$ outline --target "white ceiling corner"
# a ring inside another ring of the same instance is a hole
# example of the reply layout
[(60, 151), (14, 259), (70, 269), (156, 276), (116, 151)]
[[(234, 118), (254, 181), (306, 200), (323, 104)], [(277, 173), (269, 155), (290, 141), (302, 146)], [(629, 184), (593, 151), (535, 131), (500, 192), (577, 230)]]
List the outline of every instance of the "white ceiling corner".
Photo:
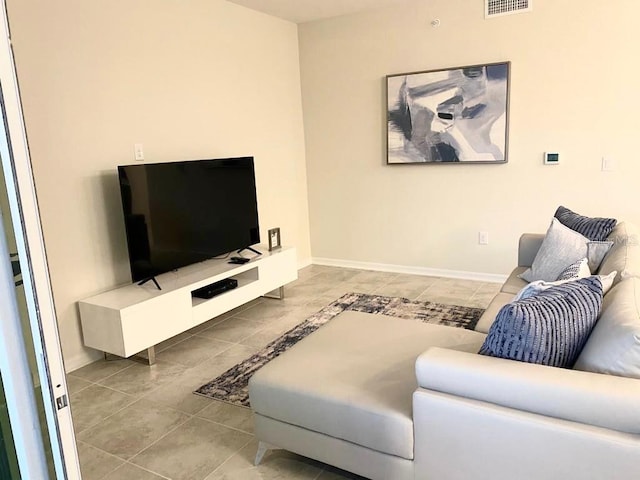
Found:
[(409, 0), (227, 0), (230, 2), (296, 23), (303, 23), (350, 14), (387, 7), (406, 2)]

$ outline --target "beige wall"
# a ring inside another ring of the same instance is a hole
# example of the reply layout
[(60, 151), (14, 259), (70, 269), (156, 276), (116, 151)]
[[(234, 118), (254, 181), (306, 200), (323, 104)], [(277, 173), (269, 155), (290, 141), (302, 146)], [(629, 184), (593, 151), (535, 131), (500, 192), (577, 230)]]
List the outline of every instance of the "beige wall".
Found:
[(297, 246), (301, 263), (310, 259), (306, 174), (296, 25), (219, 0), (192, 0), (186, 3), (172, 0), (68, 0), (51, 2), (9, 0), (8, 9), (20, 85), (65, 362), (69, 371), (93, 359), (97, 353), (83, 347), (76, 301), (130, 280), (116, 166), (133, 162), (133, 143), (144, 143), (146, 162), (251, 155), (255, 156), (261, 234), (266, 241), (266, 229), (280, 226), (284, 243)]
[[(358, 262), (415, 268), (426, 273), (437, 270), (505, 274), (515, 265), (517, 239), (522, 231), (545, 231), (556, 207), (561, 203), (585, 215), (622, 217), (640, 224), (640, 160), (637, 153), (640, 63), (638, 54), (640, 5), (636, 0), (617, 0), (613, 2), (575, 0), (535, 1), (533, 13), (484, 20), (482, 0), (433, 0), (408, 2), (405, 9), (394, 8), (301, 25), (299, 32), (313, 258), (323, 261)], [(511, 60), (511, 90), (509, 163), (505, 165), (386, 165), (384, 75)], [(560, 151), (561, 165), (543, 166), (543, 151)], [(616, 172), (600, 172), (602, 156), (611, 156), (618, 163)], [(478, 231), (489, 231), (490, 245), (478, 246)], [(441, 27), (433, 29), (429, 23), (439, 17)]]

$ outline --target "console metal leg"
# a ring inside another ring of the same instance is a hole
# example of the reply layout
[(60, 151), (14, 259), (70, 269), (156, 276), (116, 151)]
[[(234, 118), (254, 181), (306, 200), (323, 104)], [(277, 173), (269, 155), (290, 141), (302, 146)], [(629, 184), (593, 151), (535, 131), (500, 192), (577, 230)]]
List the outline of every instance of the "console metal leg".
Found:
[(139, 354), (133, 355), (130, 359), (150, 366), (154, 365), (156, 362), (155, 346), (147, 348), (147, 358)]
[(155, 350), (155, 346), (154, 346), (147, 348), (148, 359), (148, 363), (150, 366), (155, 364), (156, 360)]
[(283, 300), (285, 297), (284, 290), (284, 286), (282, 286), (277, 289), (278, 290), (278, 294), (276, 295), (270, 295), (266, 294), (262, 296), (265, 298), (267, 298)]
[[(132, 360), (146, 364), (150, 366), (154, 365), (156, 362), (155, 346), (147, 348), (147, 357), (141, 356), (137, 354), (129, 358)], [(105, 361), (110, 361), (121, 360), (124, 358), (119, 356), (105, 352), (104, 353), (104, 357)]]

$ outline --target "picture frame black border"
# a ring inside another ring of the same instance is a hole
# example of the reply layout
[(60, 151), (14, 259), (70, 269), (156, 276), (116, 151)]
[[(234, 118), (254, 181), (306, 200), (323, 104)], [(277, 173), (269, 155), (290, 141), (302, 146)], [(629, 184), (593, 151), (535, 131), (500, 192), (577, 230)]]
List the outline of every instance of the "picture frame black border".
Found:
[[(392, 166), (421, 165), (451, 165), (496, 164), (500, 165), (508, 163), (509, 151), (510, 102), (511, 90), (511, 61), (499, 61), (494, 62), (434, 69), (406, 72), (386, 75), (384, 78), (385, 100), (385, 135), (386, 157), (386, 165)], [(449, 162), (389, 162), (389, 79), (394, 77), (418, 74), (431, 73), (475, 67), (485, 67), (506, 64), (507, 68), (506, 102), (505, 107), (505, 141), (504, 160), (488, 160)]]

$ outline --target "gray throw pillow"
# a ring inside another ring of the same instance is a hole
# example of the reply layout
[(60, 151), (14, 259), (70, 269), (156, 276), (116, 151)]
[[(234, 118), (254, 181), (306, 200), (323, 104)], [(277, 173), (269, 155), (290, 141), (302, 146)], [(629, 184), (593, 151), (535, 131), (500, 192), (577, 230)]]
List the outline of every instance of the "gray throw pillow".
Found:
[(588, 251), (587, 245), (589, 241), (586, 237), (563, 225), (558, 219), (554, 218), (536, 255), (531, 267), (518, 276), (528, 282), (532, 282), (537, 280), (550, 281), (555, 281), (564, 270), (571, 265), (580, 260), (587, 257)]
[(559, 367), (572, 367), (579, 355), (598, 317), (603, 297), (602, 282), (595, 276), (564, 283), (548, 289), (532, 297), (507, 304), (499, 312), (479, 352), (480, 354), (520, 361)]
[(606, 239), (616, 225), (617, 220), (612, 218), (592, 217), (586, 217), (578, 214), (563, 206), (559, 206), (554, 215), (558, 220), (566, 226), (580, 233), (589, 239), (595, 241), (602, 241)]
[(528, 282), (540, 280), (548, 282), (555, 281), (566, 268), (585, 257), (588, 259), (588, 264), (591, 272), (595, 272), (601, 264), (604, 258), (613, 244), (611, 241), (591, 241), (586, 237), (562, 224), (558, 219), (554, 218), (530, 268), (518, 276)]
[(591, 272), (597, 272), (600, 267), (603, 260), (612, 247), (614, 242), (612, 241), (589, 241), (587, 245), (587, 252), (588, 264)]

